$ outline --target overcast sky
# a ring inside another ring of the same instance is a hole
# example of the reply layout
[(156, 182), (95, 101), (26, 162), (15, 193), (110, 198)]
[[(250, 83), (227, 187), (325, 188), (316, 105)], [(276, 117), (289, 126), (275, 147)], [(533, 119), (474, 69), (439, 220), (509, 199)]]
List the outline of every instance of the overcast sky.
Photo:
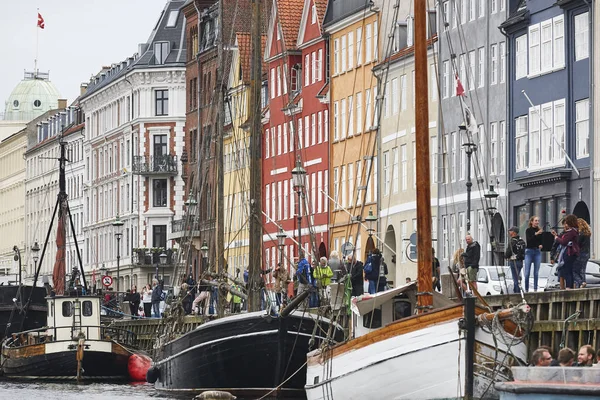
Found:
[[(38, 68), (42, 72), (50, 72), (50, 79), (57, 87), (62, 97), (71, 102), (79, 95), (79, 87), (82, 82), (88, 82), (91, 75), (97, 73), (103, 65), (119, 62), (136, 52), (138, 44), (146, 41), (168, 0), (0, 0), (0, 37), (2, 37), (2, 60), (0, 64), (0, 112), (4, 112), (5, 102), (13, 89), (23, 77), (23, 70), (33, 71), (36, 48), (36, 33), (39, 34)], [(37, 7), (45, 21), (45, 30), (37, 28)]]

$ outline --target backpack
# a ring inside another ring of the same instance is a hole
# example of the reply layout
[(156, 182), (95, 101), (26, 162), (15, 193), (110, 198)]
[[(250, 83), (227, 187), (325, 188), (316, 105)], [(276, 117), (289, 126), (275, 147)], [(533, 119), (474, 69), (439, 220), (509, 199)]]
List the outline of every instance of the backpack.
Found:
[(517, 239), (514, 245), (513, 251), (516, 258), (516, 259), (521, 261), (524, 260), (525, 256), (526, 243), (522, 238), (518, 238), (520, 239)]
[(369, 275), (372, 271), (372, 264), (371, 262), (367, 262), (364, 267), (364, 270), (365, 274)]

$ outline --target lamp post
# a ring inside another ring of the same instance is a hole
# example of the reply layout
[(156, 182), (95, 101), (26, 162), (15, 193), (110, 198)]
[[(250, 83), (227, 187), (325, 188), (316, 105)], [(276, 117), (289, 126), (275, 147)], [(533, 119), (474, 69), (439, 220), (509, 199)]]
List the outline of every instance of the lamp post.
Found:
[[(192, 226), (190, 230), (192, 231), (196, 230), (196, 218), (195, 216), (197, 204), (198, 204), (191, 189), (188, 195), (188, 197), (184, 203), (187, 208), (188, 212), (190, 216)], [(192, 266), (192, 261), (189, 264), (189, 271), (186, 273), (192, 273), (192, 268), (194, 269), (193, 274), (195, 279), (197, 275), (196, 265)], [(194, 261), (197, 259), (194, 257)]]
[[(499, 195), (494, 189), (494, 185), (490, 183), (489, 190), (484, 194), (485, 200), (486, 198), (487, 211), (491, 219), (497, 212), (497, 203)], [(495, 266), (494, 256), (496, 253), (496, 245), (494, 231), (493, 222), (493, 218), (491, 222), (492, 228), (490, 231), (490, 244), (492, 261)]]
[(294, 188), (298, 196), (298, 211), (297, 215), (298, 223), (298, 258), (300, 259), (302, 248), (301, 232), (302, 212), (302, 200), (301, 202), (302, 191), (305, 186), (305, 182), (306, 170), (302, 166), (300, 159), (296, 160), (296, 167), (291, 171), (292, 175), (292, 179)]
[(477, 149), (477, 145), (471, 142), (471, 138), (468, 131), (466, 123), (462, 123), (459, 127), (459, 130), (464, 139), (462, 146), (464, 147), (467, 157), (467, 180), (466, 184), (467, 190), (467, 197), (466, 224), (467, 232), (470, 232), (471, 224), (470, 216), (471, 208), (471, 190), (472, 186), (471, 177), (471, 168), (472, 156), (473, 152)]
[(207, 262), (209, 249), (207, 243), (205, 239), (200, 249), (202, 258), (202, 273), (207, 267)]
[(32, 256), (32, 257), (34, 261), (34, 274), (36, 273), (37, 269), (37, 263), (39, 259), (39, 254), (40, 248), (38, 243), (37, 240), (36, 240), (31, 248)]
[[(107, 275), (107, 270), (105, 265), (104, 262), (99, 270), (100, 272), (101, 283), (102, 282), (102, 278)], [(106, 289), (108, 289), (107, 287)]]
[(115, 236), (117, 240), (117, 280), (116, 284), (117, 294), (120, 290), (120, 242), (122, 235), (121, 229), (124, 223), (120, 219), (118, 213), (115, 220), (112, 224), (115, 230)]
[(162, 275), (163, 284), (164, 286), (165, 270), (165, 266), (167, 263), (167, 259), (168, 257), (165, 252), (163, 252), (159, 255), (160, 265), (162, 266), (162, 270), (163, 274)]
[(278, 264), (281, 268), (283, 265), (283, 251), (285, 244), (285, 240), (287, 236), (284, 231), (280, 227), (279, 231), (276, 236), (277, 237), (279, 252), (279, 260)]
[(367, 224), (367, 230), (369, 237), (372, 237), (376, 230), (375, 228), (375, 224), (377, 220), (377, 216), (373, 215), (372, 209), (369, 209), (369, 213), (367, 217), (366, 216), (365, 221)]

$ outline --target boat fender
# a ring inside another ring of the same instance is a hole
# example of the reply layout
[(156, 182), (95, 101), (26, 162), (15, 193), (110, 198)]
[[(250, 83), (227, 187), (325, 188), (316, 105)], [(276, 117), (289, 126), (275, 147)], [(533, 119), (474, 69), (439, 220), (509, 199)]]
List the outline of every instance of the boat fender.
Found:
[(157, 366), (153, 366), (148, 369), (148, 370), (146, 374), (146, 381), (149, 383), (155, 383), (158, 379), (160, 375), (160, 370)]
[(237, 398), (237, 397), (228, 392), (222, 391), (206, 391), (196, 396), (195, 399), (206, 400), (233, 400)]
[(145, 382), (147, 378), (147, 373), (150, 368), (152, 364), (151, 358), (146, 355), (139, 353), (134, 353), (129, 357), (128, 364), (128, 371), (131, 381), (136, 382)]

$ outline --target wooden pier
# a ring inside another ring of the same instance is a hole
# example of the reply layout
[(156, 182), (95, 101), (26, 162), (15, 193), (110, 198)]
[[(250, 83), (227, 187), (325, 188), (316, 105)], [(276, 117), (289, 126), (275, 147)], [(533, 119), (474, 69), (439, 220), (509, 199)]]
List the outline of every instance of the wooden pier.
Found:
[[(533, 328), (528, 340), (528, 349), (530, 354), (541, 345), (548, 345), (553, 351), (553, 357), (557, 356), (562, 338), (566, 320), (570, 317), (565, 338), (565, 346), (570, 348), (577, 352), (582, 345), (590, 344), (594, 349), (598, 349), (598, 335), (600, 331), (600, 288), (582, 289), (529, 293), (525, 293), (525, 299), (530, 306), (534, 317)], [(485, 300), (494, 310), (510, 303), (514, 305), (523, 301), (520, 294), (507, 295), (485, 296)], [(579, 312), (578, 316), (573, 315)]]

